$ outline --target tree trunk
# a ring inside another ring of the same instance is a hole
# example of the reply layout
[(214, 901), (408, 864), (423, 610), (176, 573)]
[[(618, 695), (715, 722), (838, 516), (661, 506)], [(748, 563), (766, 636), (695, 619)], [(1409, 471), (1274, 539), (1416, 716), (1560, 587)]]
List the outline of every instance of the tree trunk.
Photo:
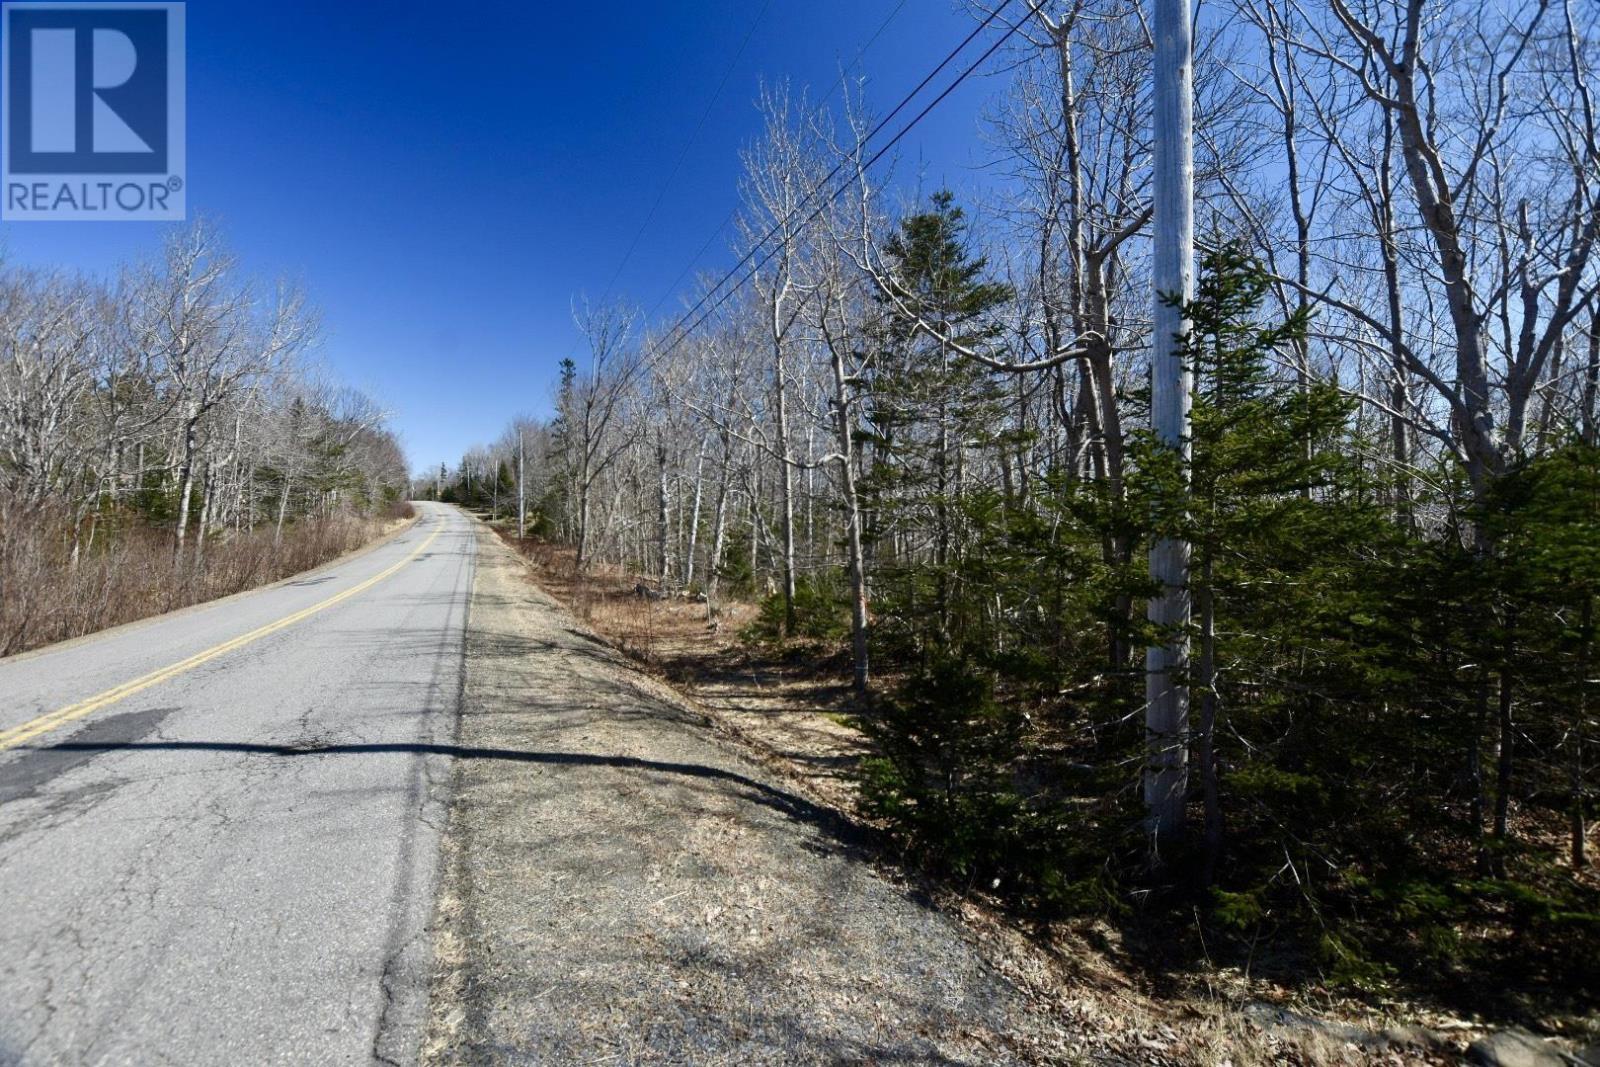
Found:
[(1218, 698), (1216, 690), (1215, 619), (1211, 558), (1208, 551), (1202, 567), (1202, 583), (1196, 594), (1200, 617), (1200, 656), (1198, 684), (1201, 691), (1198, 758), (1200, 766), (1204, 807), (1204, 826), (1203, 830), (1205, 853), (1204, 884), (1208, 887), (1213, 884), (1220, 860), (1222, 843), (1222, 827), (1215, 745)]
[(949, 361), (948, 349), (941, 339), (948, 334), (948, 328), (941, 324), (940, 363), (941, 377), (937, 407), (938, 439), (936, 458), (935, 533), (935, 609), (937, 617), (937, 630), (941, 641), (948, 642), (950, 633), (949, 576), (949, 552), (951, 539), (949, 457), (951, 446), (947, 377)]
[(1566, 353), (1565, 336), (1558, 334), (1551, 349), (1548, 377), (1536, 422), (1534, 452), (1540, 454), (1546, 452), (1554, 427), (1556, 399), (1561, 387)]
[(201, 481), (202, 491), (202, 502), (196, 536), (194, 560), (197, 569), (202, 563), (206, 544), (208, 528), (212, 521), (217, 476), (215, 463), (208, 448), (204, 474)]
[(176, 522), (174, 555), (175, 561), (182, 562), (190, 510), (190, 501), (193, 487), (195, 454), (199, 413), (195, 405), (191, 404), (186, 413), (182, 437), (182, 452), (179, 482), (179, 508)]
[(1469, 813), (1473, 843), (1477, 853), (1477, 865), (1486, 872), (1489, 864), (1484, 838), (1485, 796), (1482, 754), (1482, 740), (1489, 712), (1490, 673), (1487, 664), (1480, 664), (1477, 670), (1476, 703), (1469, 733), (1467, 757), (1467, 773), (1470, 796)]
[(706, 442), (703, 436), (699, 445), (695, 472), (691, 511), (684, 555), (683, 574), (683, 585), (686, 590), (692, 586), (694, 580), (703, 492), (703, 478)]
[(1416, 98), (1415, 78), (1409, 65), (1394, 78), (1401, 103), (1397, 115), (1402, 155), (1422, 220), (1433, 240), (1439, 260), (1446, 303), (1455, 333), (1456, 377), (1463, 400), (1457, 430), (1467, 456), (1467, 471), (1480, 498), (1490, 479), (1500, 473), (1503, 458), (1497, 448), (1493, 412), (1490, 401), (1482, 322), (1476, 308), (1468, 256), (1448, 191), (1434, 187), (1429, 161), (1432, 150)]
[(671, 579), (670, 520), (668, 468), (668, 449), (658, 433), (656, 449), (656, 456), (658, 471), (657, 494), (657, 537), (658, 587), (664, 594)]
[(1395, 509), (1397, 521), (1409, 529), (1413, 525), (1410, 428), (1406, 417), (1410, 405), (1409, 375), (1404, 348), (1404, 322), (1399, 274), (1399, 255), (1395, 240), (1390, 161), (1392, 157), (1393, 125), (1392, 114), (1384, 111), (1384, 163), (1380, 175), (1381, 192), (1376, 209), (1384, 274), (1391, 378), (1389, 399), (1391, 456), (1395, 465)]
[[(1296, 312), (1304, 314), (1309, 306), (1308, 290), (1311, 261), (1311, 217), (1307, 210), (1301, 184), (1301, 164), (1298, 148), (1298, 117), (1295, 94), (1298, 83), (1294, 47), (1285, 47), (1281, 57), (1283, 71), (1279, 71), (1278, 37), (1274, 32), (1265, 36), (1271, 70), (1278, 86), (1282, 137), (1286, 170), (1284, 181), (1295, 231), (1296, 290), (1295, 299)], [(1301, 335), (1293, 343), (1297, 387), (1303, 395), (1309, 392), (1311, 380), (1309, 340)], [(1313, 454), (1314, 443), (1308, 436), (1302, 443), (1302, 455), (1309, 462)], [(1311, 486), (1306, 484), (1299, 489), (1302, 500), (1311, 499)]]
[(526, 504), (525, 481), (525, 453), (523, 432), (519, 426), (518, 433), (517, 492), (518, 496), (517, 513), (517, 527), (519, 540), (524, 539), (526, 535)]
[(1516, 615), (1508, 612), (1503, 639), (1502, 660), (1499, 668), (1498, 691), (1498, 722), (1499, 736), (1497, 766), (1497, 786), (1493, 833), (1497, 841), (1502, 842), (1507, 838), (1510, 795), (1513, 778), (1515, 747), (1513, 664), (1515, 641)]
[(861, 531), (861, 514), (856, 486), (853, 453), (853, 430), (845, 370), (841, 356), (835, 351), (832, 359), (835, 393), (834, 401), (843, 494), (846, 511), (848, 564), (851, 589), (852, 621), (853, 685), (858, 694), (865, 695), (869, 684), (868, 601)]
[(1582, 439), (1590, 447), (1600, 446), (1600, 428), (1597, 424), (1597, 395), (1600, 391), (1600, 312), (1598, 310), (1591, 321), (1580, 418)]
[(247, 475), (242, 444), (242, 414), (236, 416), (234, 449), (232, 459), (234, 480), (231, 518), (236, 532), (240, 530), (245, 523), (246, 497), (246, 485)]
[(281, 547), (292, 482), (292, 470), (285, 468), (276, 517), (274, 536), (274, 549)]
[(714, 523), (712, 546), (706, 562), (706, 601), (708, 622), (713, 621), (720, 576), (720, 562), (724, 548), (726, 516), (730, 485), (731, 459), (728, 436), (725, 431), (722, 440), (723, 451)]
[(578, 574), (582, 575), (589, 559), (589, 546), (591, 515), (591, 481), (586, 457), (578, 482), (578, 505), (577, 514), (578, 524), (575, 566)]
[(756, 582), (760, 566), (761, 529), (760, 525), (761, 467), (758, 459), (753, 472), (753, 486), (750, 499), (749, 523), (751, 534), (749, 557), (752, 585)]
[(806, 427), (806, 457), (805, 480), (804, 537), (806, 544), (807, 568), (814, 568), (817, 557), (815, 521), (815, 505), (816, 497), (815, 482), (817, 472), (813, 425), (808, 421)]
[(1589, 674), (1594, 633), (1594, 595), (1586, 590), (1581, 612), (1580, 643), (1578, 658), (1578, 689), (1575, 720), (1573, 727), (1573, 751), (1570, 767), (1570, 776), (1572, 792), (1571, 811), (1571, 864), (1576, 871), (1588, 866), (1585, 797), (1584, 754), (1585, 735), (1588, 723), (1588, 692), (1590, 684)]
[(796, 570), (793, 459), (789, 439), (784, 360), (781, 351), (781, 345), (776, 345), (779, 353), (777, 360), (776, 421), (781, 472), (782, 593), (784, 600), (785, 635), (792, 634), (796, 628), (795, 596), (796, 592)]

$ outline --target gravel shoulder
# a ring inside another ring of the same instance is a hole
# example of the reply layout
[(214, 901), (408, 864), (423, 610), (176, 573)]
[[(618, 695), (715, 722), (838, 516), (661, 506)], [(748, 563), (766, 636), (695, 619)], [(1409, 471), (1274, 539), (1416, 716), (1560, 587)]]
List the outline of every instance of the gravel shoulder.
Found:
[(528, 580), (525, 564), (483, 526), (468, 630), (466, 677), (436, 930), (436, 969), (424, 1063), (841, 1063), (996, 1064), (1070, 1062), (1071, 1039), (1059, 1022), (988, 965), (968, 930), (877, 873), (834, 818), (712, 733), (701, 715), (590, 634)]

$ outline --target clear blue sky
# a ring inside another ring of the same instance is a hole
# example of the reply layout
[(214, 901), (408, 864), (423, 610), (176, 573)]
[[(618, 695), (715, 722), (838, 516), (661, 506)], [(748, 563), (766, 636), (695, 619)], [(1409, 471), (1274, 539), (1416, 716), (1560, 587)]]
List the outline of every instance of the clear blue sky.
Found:
[[(577, 344), (568, 309), (575, 294), (601, 295), (762, 6), (762, 0), (578, 3), (478, 0), (472, 3), (192, 0), (188, 5), (188, 210), (215, 218), (251, 274), (300, 278), (323, 317), (320, 358), (340, 379), (368, 390), (390, 410), (415, 469), (454, 459), (518, 414), (547, 412), (556, 363)], [(753, 138), (759, 121), (752, 102), (763, 78), (827, 88), (900, 0), (772, 0), (616, 288), (647, 308), (657, 302), (735, 202), (739, 148)], [(975, 25), (955, 0), (909, 0), (862, 59), (872, 103), (881, 113), (918, 82)], [(897, 178), (966, 190), (981, 182), (979, 112), (997, 82), (974, 77), (902, 142)], [(102, 272), (156, 248), (162, 228), (154, 223), (28, 223), (0, 225), (6, 255), (12, 263)], [(733, 259), (719, 241), (699, 268), (724, 269)]]

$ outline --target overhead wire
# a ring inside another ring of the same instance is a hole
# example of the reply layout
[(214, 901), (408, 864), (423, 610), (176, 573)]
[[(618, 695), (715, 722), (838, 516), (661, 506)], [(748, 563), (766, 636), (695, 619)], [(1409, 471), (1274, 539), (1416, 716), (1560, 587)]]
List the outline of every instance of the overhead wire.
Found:
[[(678, 291), (681, 284), (716, 240), (722, 235), (738, 215), (738, 208), (733, 208), (713, 230), (662, 295), (646, 314), (646, 319), (652, 318), (665, 302)], [(898, 4), (894, 7), (864, 43), (858, 48), (849, 66), (856, 64), (882, 35), (905, 7), (910, 0), (899, 0)], [(830, 101), (840, 88), (842, 80), (834, 83), (819, 103), (819, 107)]]
[(644, 219), (636, 231), (621, 260), (608, 281), (600, 301), (604, 304), (654, 218), (721, 95), (771, 4), (772, 0), (766, 0), (752, 21), (691, 133), (684, 143), (671, 170), (659, 189), (656, 197)]
[[(666, 336), (673, 339), (666, 348), (645, 354), (641, 366), (669, 356), (777, 253), (778, 247), (765, 251), (751, 269), (688, 326), (683, 326), (753, 258), (766, 247), (767, 243), (832, 182), (847, 161), (842, 160), (811, 191), (740, 258), (674, 325)], [(1023, 26), (1024, 20), (1008, 24), (1008, 29), (885, 144), (879, 148), (820, 203), (800, 225), (807, 225), (821, 214), (824, 209), (853, 185), (859, 175), (868, 170), (977, 70)], [(918, 95), (974, 39), (996, 19), (1014, 0), (1003, 0), (987, 18), (970, 34), (882, 120), (863, 138), (862, 145), (866, 144)]]

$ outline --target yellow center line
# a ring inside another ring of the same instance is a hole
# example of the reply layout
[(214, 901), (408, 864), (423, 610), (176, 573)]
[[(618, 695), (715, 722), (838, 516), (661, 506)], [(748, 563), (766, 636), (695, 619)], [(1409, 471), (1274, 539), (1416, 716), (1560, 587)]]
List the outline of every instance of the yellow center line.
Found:
[(22, 724), (0, 732), (0, 752), (16, 747), (40, 735), (87, 716), (105, 707), (193, 669), (216, 658), (304, 620), (372, 587), (398, 571), (428, 548), (443, 530), (443, 524), (400, 561), (358, 584), (313, 605), (165, 667), (156, 670), (76, 703), (42, 715)]

